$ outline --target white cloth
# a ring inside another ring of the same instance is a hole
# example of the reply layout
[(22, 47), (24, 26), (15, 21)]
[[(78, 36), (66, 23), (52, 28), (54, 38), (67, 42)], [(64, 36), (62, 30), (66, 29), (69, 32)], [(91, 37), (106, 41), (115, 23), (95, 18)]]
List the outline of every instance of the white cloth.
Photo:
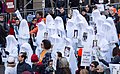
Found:
[(108, 17), (106, 21), (107, 22), (111, 25), (111, 34), (110, 32), (111, 36), (111, 43), (117, 43), (118, 41), (117, 31), (113, 20), (111, 17)]
[(31, 57), (33, 53), (32, 49), (29, 43), (23, 43), (25, 44), (21, 45), (20, 50), (20, 52), (26, 52), (27, 53), (27, 57), (26, 62), (30, 64), (32, 67), (31, 58)]
[(51, 15), (47, 15), (46, 18), (46, 27), (48, 34), (49, 37), (55, 33), (55, 29), (54, 20)]
[(5, 74), (17, 74), (17, 70), (16, 67), (6, 67), (5, 72)]
[(58, 29), (56, 30), (60, 36), (60, 37), (64, 37), (65, 35), (64, 25), (63, 21), (61, 17), (57, 16), (55, 19), (55, 23), (54, 23), (56, 28)]
[(17, 62), (18, 54), (18, 48), (17, 47), (18, 43), (14, 36), (13, 35), (9, 35), (6, 37), (7, 45), (5, 49), (7, 49), (5, 50), (9, 52), (9, 56), (11, 56), (15, 58), (15, 62)]
[(39, 46), (42, 41), (44, 38), (44, 34), (46, 31), (46, 26), (44, 22), (43, 21), (39, 23), (38, 24), (38, 30), (36, 38), (36, 42), (38, 46)]
[[(101, 16), (100, 11), (97, 9), (92, 12), (92, 17), (94, 22), (97, 23), (98, 18), (102, 17)], [(97, 24), (96, 23), (96, 25), (97, 25)]]
[(67, 36), (68, 38), (72, 38), (74, 35), (74, 27), (73, 29), (74, 25), (74, 23), (70, 18), (67, 22), (66, 28), (67, 32)]
[(29, 31), (29, 27), (27, 22), (24, 18), (21, 22), (19, 27), (19, 31), (17, 32), (19, 32), (18, 41), (21, 46), (23, 43), (29, 42), (28, 41), (30, 37)]

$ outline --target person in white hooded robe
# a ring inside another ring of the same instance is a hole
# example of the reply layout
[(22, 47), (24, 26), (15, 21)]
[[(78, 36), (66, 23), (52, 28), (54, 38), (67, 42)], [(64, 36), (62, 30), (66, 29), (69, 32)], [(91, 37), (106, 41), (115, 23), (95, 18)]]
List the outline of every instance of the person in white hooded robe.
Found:
[(15, 58), (15, 63), (19, 62), (17, 60), (18, 54), (18, 50), (17, 46), (18, 48), (18, 43), (14, 36), (13, 35), (9, 35), (6, 37), (7, 45), (5, 49), (7, 49), (5, 50), (9, 52), (9, 56), (11, 56)]
[[(63, 53), (64, 55), (64, 57), (66, 57), (69, 63), (71, 71), (72, 74), (75, 74), (75, 72), (77, 69), (77, 60), (74, 53), (75, 51), (73, 49), (72, 43), (73, 43), (71, 39), (70, 38), (66, 38), (64, 39), (65, 47), (69, 47), (70, 48), (69, 52), (67, 52), (69, 56), (65, 56), (65, 53)], [(73, 64), (74, 64), (74, 65), (73, 66)]]
[(7, 64), (7, 66), (5, 70), (5, 74), (17, 74), (16, 67), (15, 58), (13, 57), (8, 57)]
[(57, 16), (55, 19), (55, 23), (54, 23), (56, 28), (57, 28), (58, 35), (61, 37), (64, 37), (65, 35), (64, 25), (63, 21), (61, 17)]
[(25, 60), (28, 64), (32, 66), (31, 59), (31, 57), (33, 53), (32, 49), (29, 43), (23, 43), (25, 44), (21, 45), (20, 50), (20, 54), (22, 52), (26, 52), (27, 54), (27, 59)]
[(49, 37), (55, 33), (55, 29), (54, 20), (53, 18), (49, 13), (46, 17), (46, 26), (48, 34)]
[(20, 46), (24, 43), (28, 42), (28, 41), (30, 37), (29, 31), (29, 27), (27, 21), (24, 19), (23, 19), (20, 24), (18, 32), (19, 33), (18, 37), (18, 41)]
[[(111, 31), (112, 27), (109, 23), (105, 22), (102, 27), (102, 31), (104, 32), (104, 37), (108, 42), (109, 48), (108, 53), (110, 54), (106, 55), (110, 57), (109, 58), (112, 58), (112, 51), (114, 47), (113, 43), (111, 47)], [(108, 60), (110, 61), (111, 59)]]

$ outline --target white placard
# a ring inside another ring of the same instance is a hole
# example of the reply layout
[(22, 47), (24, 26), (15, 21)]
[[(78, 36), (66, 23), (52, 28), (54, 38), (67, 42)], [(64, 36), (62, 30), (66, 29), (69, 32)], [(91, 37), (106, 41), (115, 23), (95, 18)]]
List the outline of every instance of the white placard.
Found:
[(8, 2), (6, 3), (7, 7), (8, 8), (14, 8), (14, 6), (13, 2)]
[(110, 74), (120, 74), (120, 64), (109, 64), (110, 70)]
[(23, 18), (22, 17), (18, 9), (16, 12), (15, 12), (20, 21), (22, 21)]
[(87, 49), (83, 49), (82, 52), (82, 53), (81, 66), (90, 66), (91, 62), (91, 50)]
[(99, 3), (103, 3), (104, 1), (103, 0), (99, 0)]

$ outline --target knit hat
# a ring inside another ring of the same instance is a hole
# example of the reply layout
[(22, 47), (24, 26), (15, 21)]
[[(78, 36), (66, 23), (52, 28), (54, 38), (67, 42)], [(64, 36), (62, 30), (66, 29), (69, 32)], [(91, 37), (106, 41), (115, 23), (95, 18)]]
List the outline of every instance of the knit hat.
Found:
[(38, 61), (38, 56), (35, 54), (34, 53), (31, 57), (31, 62), (38, 62), (39, 60)]

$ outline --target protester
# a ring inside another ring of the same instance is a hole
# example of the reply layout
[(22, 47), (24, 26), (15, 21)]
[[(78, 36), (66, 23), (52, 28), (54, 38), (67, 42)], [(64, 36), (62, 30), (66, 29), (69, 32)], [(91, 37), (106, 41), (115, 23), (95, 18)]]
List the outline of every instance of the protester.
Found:
[(52, 68), (53, 64), (53, 60), (49, 60), (48, 64), (49, 64), (47, 68), (46, 66), (45, 73), (46, 74), (55, 74), (55, 71), (53, 67)]
[(24, 19), (23, 19), (20, 24), (18, 32), (19, 36), (18, 34), (18, 40), (20, 47), (23, 43), (27, 43), (30, 37), (29, 31), (29, 27), (27, 21)]
[(41, 44), (42, 52), (37, 55), (41, 55), (39, 57), (39, 62), (42, 62), (44, 66), (44, 70), (48, 65), (48, 62), (51, 58), (51, 51), (50, 50), (51, 46), (51, 42), (48, 40), (43, 40)]
[(33, 51), (29, 43), (23, 43), (25, 44), (21, 45), (20, 50), (20, 52), (26, 52), (27, 53), (26, 56), (28, 56), (25, 61), (27, 63), (31, 66), (32, 66), (31, 59), (32, 53), (33, 55)]
[(7, 63), (7, 67), (5, 69), (5, 74), (17, 74), (16, 69), (16, 65), (14, 57), (8, 57)]
[(6, 51), (10, 52), (9, 53), (9, 57), (10, 56), (14, 57), (15, 61), (15, 63), (19, 62), (17, 60), (18, 54), (18, 50), (17, 46), (18, 48), (18, 43), (14, 36), (12, 35), (8, 35), (6, 38), (7, 43), (6, 47)]
[(62, 53), (61, 52), (57, 52), (57, 63), (56, 70), (56, 74), (71, 74), (70, 67), (69, 69), (69, 64), (66, 58), (64, 57), (62, 57)]
[(31, 72), (32, 74), (32, 70), (30, 65), (25, 62), (26, 58), (28, 57), (26, 52), (21, 52), (18, 57), (19, 62), (17, 66), (17, 74), (22, 74), (22, 72), (27, 71)]
[(32, 70), (34, 74), (43, 74), (44, 72), (44, 68), (42, 63), (40, 63), (38, 58), (36, 54), (33, 54), (31, 57), (31, 62), (33, 63), (32, 66)]
[[(102, 67), (99, 67), (99, 63), (97, 61), (93, 61), (90, 65), (90, 70), (89, 74), (104, 74), (103, 69), (102, 71)], [(101, 70), (101, 71), (100, 72), (100, 70)]]

